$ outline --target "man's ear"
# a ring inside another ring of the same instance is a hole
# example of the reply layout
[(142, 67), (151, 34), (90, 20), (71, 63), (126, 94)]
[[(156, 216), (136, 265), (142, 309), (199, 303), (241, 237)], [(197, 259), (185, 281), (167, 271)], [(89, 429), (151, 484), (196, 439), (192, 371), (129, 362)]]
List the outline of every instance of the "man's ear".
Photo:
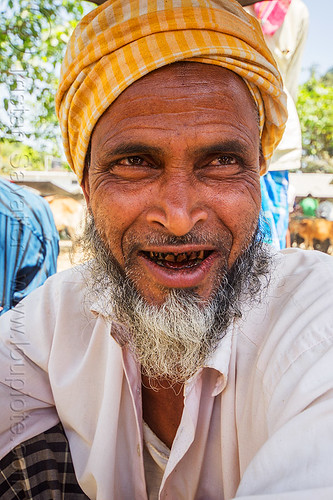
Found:
[(87, 207), (91, 206), (90, 205), (90, 193), (89, 176), (87, 170), (88, 169), (85, 169), (81, 186), (85, 199)]

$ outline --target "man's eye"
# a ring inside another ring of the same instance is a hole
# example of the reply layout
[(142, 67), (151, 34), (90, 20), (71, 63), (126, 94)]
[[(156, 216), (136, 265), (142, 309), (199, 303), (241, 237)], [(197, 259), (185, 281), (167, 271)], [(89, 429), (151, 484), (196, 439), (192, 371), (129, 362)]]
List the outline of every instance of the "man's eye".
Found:
[(149, 163), (141, 157), (139, 156), (131, 156), (122, 159), (116, 162), (120, 165), (127, 166), (149, 166)]
[(237, 164), (237, 160), (235, 157), (228, 155), (222, 155), (220, 156), (219, 156), (210, 162), (210, 165), (215, 166), (228, 165), (232, 165)]
[(129, 156), (120, 158), (114, 161), (108, 165), (108, 172), (113, 175), (113, 178), (121, 180), (134, 180), (138, 181), (150, 178), (158, 171), (158, 167), (157, 167), (155, 162), (145, 158), (146, 157), (133, 155), (134, 156)]

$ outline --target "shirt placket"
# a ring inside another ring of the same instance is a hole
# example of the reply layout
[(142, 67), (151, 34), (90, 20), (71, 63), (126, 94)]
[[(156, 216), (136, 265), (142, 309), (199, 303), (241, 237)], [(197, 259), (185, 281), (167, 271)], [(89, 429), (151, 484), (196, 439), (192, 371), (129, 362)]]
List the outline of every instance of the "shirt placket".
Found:
[(173, 472), (175, 468), (182, 467), (180, 463), (193, 442), (197, 423), (202, 385), (201, 370), (193, 378), (185, 384), (184, 391), (184, 407), (181, 421), (172, 446), (167, 466), (163, 476), (159, 496), (159, 500), (170, 500), (170, 490), (172, 490), (173, 476)]
[(137, 463), (135, 468), (138, 472), (135, 482), (136, 498), (139, 500), (148, 500), (145, 478), (143, 455), (143, 442), (142, 419), (142, 402), (141, 375), (138, 364), (125, 346), (122, 350), (124, 370), (132, 402), (136, 425), (136, 443), (133, 445), (136, 446), (136, 453), (133, 455), (136, 457)]

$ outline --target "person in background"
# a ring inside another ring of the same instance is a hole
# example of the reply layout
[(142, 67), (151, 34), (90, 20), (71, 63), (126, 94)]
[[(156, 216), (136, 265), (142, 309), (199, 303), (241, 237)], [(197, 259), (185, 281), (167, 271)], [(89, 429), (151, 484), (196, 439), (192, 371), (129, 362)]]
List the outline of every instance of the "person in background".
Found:
[(320, 218), (325, 218), (326, 220), (333, 221), (333, 204), (330, 200), (327, 200), (320, 202), (316, 210), (316, 216)]
[(284, 135), (272, 158), (269, 170), (266, 175), (261, 178), (262, 210), (265, 220), (265, 229), (268, 234), (271, 229), (271, 241), (277, 249), (285, 249), (289, 218), (288, 202), (289, 170), (300, 169), (302, 149), (300, 125), (295, 104), (297, 97), (298, 84), (301, 67), (301, 61), (307, 35), (309, 15), (308, 10), (302, 0), (272, 0), (255, 3), (245, 9), (259, 20), (267, 44), (273, 54), (283, 78), (287, 97), (288, 119)]
[(16, 305), (33, 290), (43, 284), (47, 278), (56, 272), (59, 249), (59, 236), (54, 223), (52, 213), (47, 202), (41, 197), (34, 194), (22, 187), (0, 178), (0, 185), (0, 315)]

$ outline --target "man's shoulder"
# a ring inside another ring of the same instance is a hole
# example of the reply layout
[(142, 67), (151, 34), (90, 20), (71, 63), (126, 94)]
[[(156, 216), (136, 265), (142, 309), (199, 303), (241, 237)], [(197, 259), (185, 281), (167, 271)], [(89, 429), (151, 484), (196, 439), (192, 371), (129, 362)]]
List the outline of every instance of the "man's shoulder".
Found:
[(295, 249), (288, 249), (274, 253), (273, 267), (269, 284), (260, 302), (245, 315), (241, 324), (241, 330), (245, 337), (249, 338), (255, 347), (262, 350), (265, 345), (275, 350), (280, 343), (284, 351), (299, 347), (303, 349), (305, 345), (310, 346), (322, 341), (323, 338), (333, 338), (333, 312), (332, 307), (333, 285), (333, 257), (327, 255), (320, 252)]
[(319, 323), (325, 316), (324, 312), (330, 315), (332, 314), (331, 305), (331, 300), (333, 292), (333, 257), (322, 252), (305, 250), (291, 248), (280, 251), (276, 253), (274, 268), (272, 274), (271, 283), (268, 290), (266, 303), (270, 310), (278, 310), (281, 317), (286, 315), (293, 316), (301, 312), (312, 311), (315, 315), (315, 310), (319, 308), (323, 311), (319, 320)]
[[(295, 248), (288, 248), (277, 253), (276, 264), (276, 269), (277, 277), (279, 277), (283, 280), (290, 280), (289, 283), (296, 288), (299, 286), (309, 285), (311, 282), (315, 282), (312, 284), (324, 285), (330, 288), (333, 288), (333, 257), (324, 253), (317, 251), (312, 251)], [(299, 282), (297, 278), (306, 280), (307, 283)]]
[(240, 325), (240, 348), (246, 349), (250, 360), (248, 368), (255, 366), (256, 373), (260, 373), (267, 393), (270, 394), (285, 374), (294, 374), (296, 380), (299, 375), (305, 373), (318, 363), (325, 354), (333, 352), (333, 312), (332, 307), (333, 285), (333, 258), (320, 252), (289, 249), (275, 253), (275, 266), (270, 283), (260, 304), (250, 310)]
[(49, 287), (58, 287), (64, 285), (68, 283), (79, 284), (83, 285), (88, 277), (89, 272), (87, 263), (75, 265), (67, 269), (58, 272), (48, 278), (43, 286), (40, 287), (39, 290)]
[(333, 256), (319, 251), (313, 250), (304, 250), (300, 248), (290, 247), (292, 248), (288, 248), (278, 251), (277, 253), (287, 259), (295, 259), (302, 260), (306, 259), (309, 262), (327, 262), (328, 264), (333, 262)]
[[(47, 313), (49, 320), (60, 315), (71, 314), (78, 310), (87, 309), (88, 303), (85, 299), (85, 293), (88, 276), (88, 272), (87, 265), (83, 264), (55, 274), (51, 276), (39, 287), (34, 290), (27, 296), (12, 310), (12, 314), (15, 314), (16, 309), (25, 310), (27, 315), (31, 316), (35, 316), (39, 313)], [(2, 316), (5, 316), (11, 311), (9, 311)]]
[(280, 365), (291, 363), (305, 351), (310, 350), (315, 350), (318, 345), (325, 346), (332, 345), (333, 339), (333, 314), (332, 307), (333, 285), (333, 257), (320, 252), (295, 249), (288, 249), (277, 253), (276, 266), (271, 287), (268, 292), (263, 324), (267, 332), (265, 344), (270, 347), (275, 357), (279, 359)]
[(43, 285), (29, 295), (41, 298), (50, 294), (54, 297), (61, 296), (63, 300), (66, 295), (73, 302), (78, 302), (82, 299), (82, 295), (86, 289), (89, 276), (89, 266), (87, 262), (83, 264), (77, 265), (63, 271), (59, 272), (49, 277)]
[[(84, 338), (88, 341), (98, 319), (98, 315), (94, 313), (93, 302), (89, 296), (87, 281), (88, 270), (84, 264), (56, 274), (47, 279), (43, 285), (33, 291), (13, 308), (2, 315), (0, 319), (0, 330), (3, 338), (12, 338), (14, 343), (20, 337), (21, 329), (25, 338), (29, 338), (29, 343), (26, 347), (26, 352), (34, 352), (40, 348), (43, 352), (44, 362), (53, 344), (57, 342), (61, 344), (61, 349), (72, 345), (77, 335), (81, 339), (82, 331), (86, 332)], [(12, 332), (13, 325), (16, 325), (15, 330), (15, 336)]]

